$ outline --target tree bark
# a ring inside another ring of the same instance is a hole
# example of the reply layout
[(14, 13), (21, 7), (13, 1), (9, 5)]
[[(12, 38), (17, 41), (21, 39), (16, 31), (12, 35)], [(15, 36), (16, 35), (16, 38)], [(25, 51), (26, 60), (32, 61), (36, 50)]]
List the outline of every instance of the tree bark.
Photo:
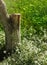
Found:
[(21, 35), (19, 33), (20, 29), (19, 31), (20, 25), (20, 14), (12, 14), (10, 15), (8, 14), (6, 6), (3, 0), (0, 0), (0, 22), (3, 26), (5, 33), (5, 37), (6, 49), (9, 50), (13, 49), (16, 45), (18, 42), (19, 44), (19, 37), (20, 39), (19, 35)]
[(20, 14), (11, 14), (9, 18), (8, 17), (8, 21), (6, 21), (5, 33), (6, 45), (6, 49), (9, 50), (10, 48), (10, 50), (14, 48), (17, 44), (18, 42), (19, 44), (20, 38)]

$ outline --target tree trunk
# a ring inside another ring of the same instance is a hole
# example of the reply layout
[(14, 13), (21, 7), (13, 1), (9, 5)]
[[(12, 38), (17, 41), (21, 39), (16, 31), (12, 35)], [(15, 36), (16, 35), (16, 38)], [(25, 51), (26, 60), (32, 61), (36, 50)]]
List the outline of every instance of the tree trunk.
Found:
[(6, 49), (9, 50), (14, 49), (14, 48), (17, 44), (18, 42), (19, 44), (20, 39), (19, 35), (20, 37), (20, 14), (11, 14), (7, 21), (6, 22), (5, 31), (5, 35), (6, 45)]
[(6, 49), (9, 50), (13, 49), (16, 45), (18, 42), (19, 44), (19, 37), (20, 39), (19, 34), (20, 29), (19, 31), (20, 23), (20, 14), (13, 14), (9, 15), (7, 11), (6, 4), (5, 6), (4, 0), (0, 0), (0, 22), (3, 26), (5, 33), (5, 37)]

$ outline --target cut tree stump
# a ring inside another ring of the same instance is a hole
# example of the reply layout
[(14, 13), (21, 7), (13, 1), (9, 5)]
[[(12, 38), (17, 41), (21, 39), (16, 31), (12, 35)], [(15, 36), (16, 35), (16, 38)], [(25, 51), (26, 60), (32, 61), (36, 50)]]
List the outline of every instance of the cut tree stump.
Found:
[(4, 44), (6, 51), (9, 51), (10, 49), (10, 51), (14, 49), (17, 45), (19, 42), (20, 44), (20, 14), (13, 14), (9, 15), (9, 16), (6, 20), (2, 21), (3, 28), (5, 33), (5, 46)]
[(20, 36), (19, 38), (20, 34), (19, 36), (20, 32), (19, 34), (20, 28), (20, 14), (12, 14), (10, 15), (8, 14), (6, 6), (3, 0), (0, 0), (0, 22), (3, 26), (4, 32), (5, 30), (5, 38), (6, 50), (10, 50), (14, 48), (15, 47), (18, 42), (19, 44), (19, 42)]
[[(11, 14), (9, 15), (7, 11), (6, 4), (5, 6), (4, 0), (0, 0), (0, 23), (2, 24), (5, 34), (5, 44), (0, 50), (0, 60), (1, 62), (4, 58), (5, 56), (7, 59), (8, 55), (11, 55), (11, 52), (12, 52), (15, 47), (16, 49), (17, 44), (19, 43), (21, 39), (20, 34), (20, 14), (19, 13), (17, 14)], [(9, 53), (10, 51), (10, 54), (7, 53)]]
[(15, 52), (13, 51), (17, 48), (16, 47), (20, 41), (20, 14), (10, 14), (12, 15), (8, 15), (10, 16), (5, 20), (1, 22), (3, 26), (5, 34), (5, 44), (0, 50), (0, 61), (3, 61), (5, 56), (5, 58), (6, 58), (12, 54), (12, 52)]
[(10, 14), (7, 22), (6, 20), (6, 27), (4, 28), (5, 32), (5, 37), (6, 45), (6, 49), (9, 50), (13, 49), (17, 44), (18, 42), (19, 44), (20, 38), (20, 14), (11, 14), (11, 16)]

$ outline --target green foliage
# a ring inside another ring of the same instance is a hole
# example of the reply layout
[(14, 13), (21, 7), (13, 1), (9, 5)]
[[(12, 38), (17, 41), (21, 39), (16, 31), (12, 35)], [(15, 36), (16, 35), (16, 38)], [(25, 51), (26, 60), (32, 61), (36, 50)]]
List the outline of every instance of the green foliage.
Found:
[[(6, 60), (8, 61), (4, 61), (8, 63), (8, 65), (47, 65), (47, 0), (5, 0), (7, 7), (7, 9), (9, 14), (17, 12), (15, 13), (21, 13), (21, 40), (22, 38), (21, 42), (23, 43), (18, 43), (20, 44), (16, 47), (16, 51), (14, 55), (13, 53), (12, 56), (7, 59)], [(0, 38), (1, 42), (4, 40), (1, 40), (1, 39), (2, 37), (1, 37), (3, 34), (5, 33), (0, 32), (2, 35), (1, 34)], [(2, 28), (0, 28), (1, 32), (2, 30)]]

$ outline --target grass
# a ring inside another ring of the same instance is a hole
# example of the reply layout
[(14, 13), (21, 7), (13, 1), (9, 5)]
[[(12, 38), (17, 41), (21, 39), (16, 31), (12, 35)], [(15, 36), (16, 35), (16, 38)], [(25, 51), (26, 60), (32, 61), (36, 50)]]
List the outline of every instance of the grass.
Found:
[[(29, 0), (23, 0), (25, 1), (21, 0), (20, 1), (18, 0), (3, 0), (6, 2), (7, 8), (9, 14), (16, 13), (21, 13), (21, 36), (22, 34), (21, 39), (22, 39), (21, 42), (23, 42), (19, 44), (19, 47), (16, 47), (16, 52), (2, 62), (1, 61), (0, 65), (6, 65), (4, 64), (13, 65), (47, 65), (47, 1), (45, 0), (37, 0), (33, 1), (35, 0), (31, 0), (27, 1)], [(0, 32), (1, 34), (2, 35), (0, 36), (1, 38), (4, 33), (1, 32), (2, 30)]]

